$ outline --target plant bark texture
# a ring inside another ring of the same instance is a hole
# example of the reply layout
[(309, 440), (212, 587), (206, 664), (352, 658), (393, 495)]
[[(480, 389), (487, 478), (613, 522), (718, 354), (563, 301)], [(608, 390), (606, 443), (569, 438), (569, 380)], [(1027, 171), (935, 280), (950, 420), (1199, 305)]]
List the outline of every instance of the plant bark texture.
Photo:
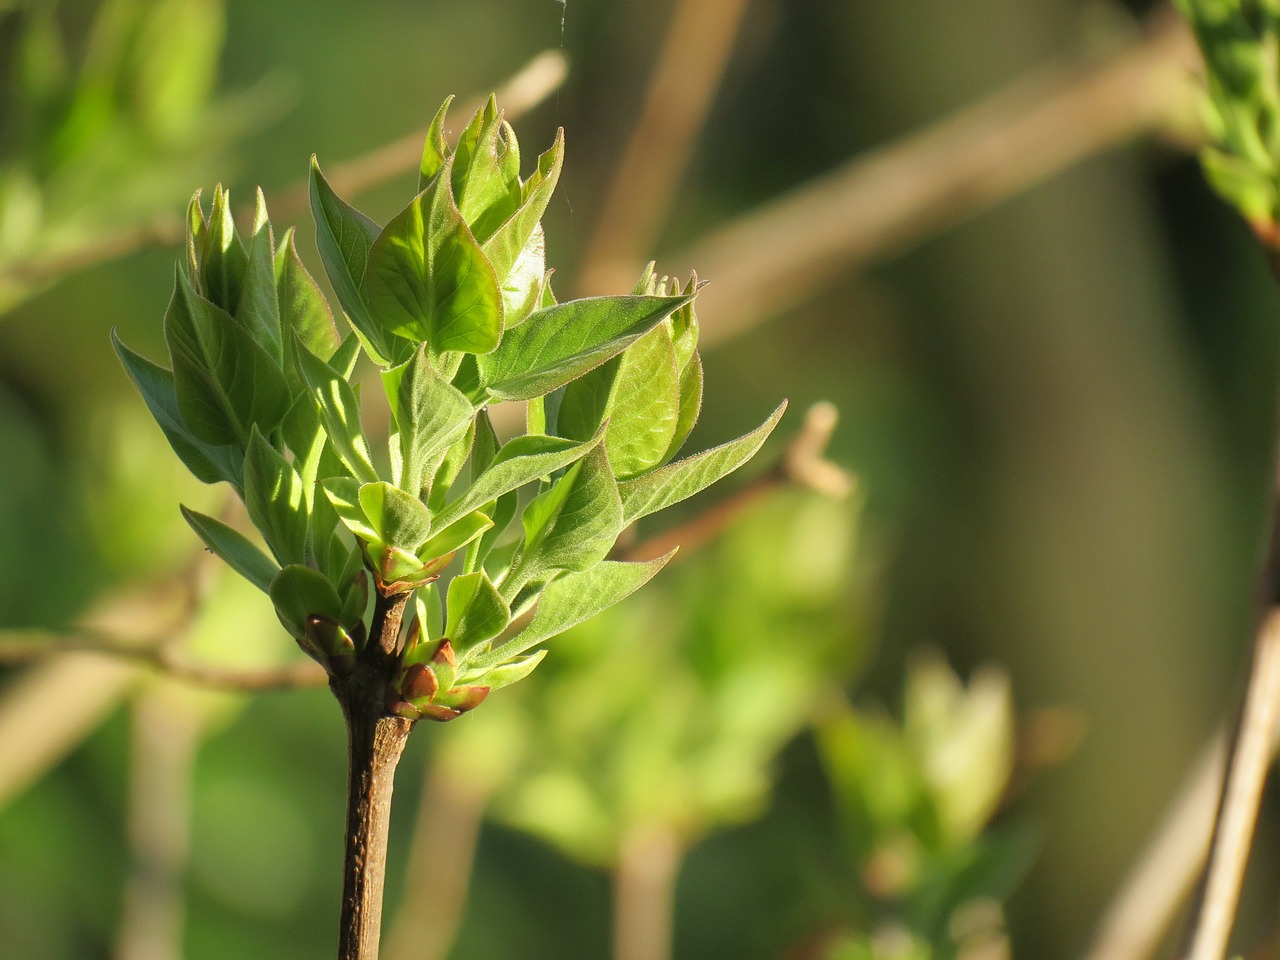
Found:
[(378, 954), (394, 775), (413, 722), (387, 714), (387, 691), (395, 665), (400, 627), (407, 596), (378, 599), (370, 639), (349, 675), (331, 679), (331, 685), (342, 706), (347, 725), (349, 765), (344, 870), (338, 960), (377, 960)]

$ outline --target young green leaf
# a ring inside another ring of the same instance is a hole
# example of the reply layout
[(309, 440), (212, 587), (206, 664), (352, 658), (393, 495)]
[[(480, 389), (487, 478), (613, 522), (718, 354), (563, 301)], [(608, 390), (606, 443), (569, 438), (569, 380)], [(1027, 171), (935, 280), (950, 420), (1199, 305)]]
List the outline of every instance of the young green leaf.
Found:
[(446, 351), (485, 353), (494, 349), (503, 333), (502, 298), (495, 275), (454, 202), (448, 176), (441, 174), (384, 228), (371, 247), (363, 281), (368, 303), (376, 318), (388, 333), (417, 342), (425, 341), (436, 355)]
[(296, 249), (294, 228), (290, 227), (285, 233), (276, 252), (274, 263), (279, 310), (286, 357), (289, 357), (295, 335), (315, 355), (328, 362), (341, 343), (331, 312), (316, 282), (302, 263)]
[(443, 132), (446, 114), (454, 98), (451, 94), (444, 101), (431, 122), (425, 140), (423, 154), (420, 164), (418, 192), (421, 193), (428, 186), (445, 164), (448, 155), (448, 151)]
[[(516, 270), (517, 263), (527, 251), (558, 182), (563, 163), (564, 153), (563, 129), (559, 129), (552, 147), (539, 158), (537, 170), (522, 187), (522, 198), (519, 208), (483, 242), (483, 250), (500, 281), (506, 283)], [(516, 325), (508, 320), (508, 326)]]
[(274, 242), (262, 192), (260, 188), (256, 195), (256, 209), (253, 229), (246, 251), (246, 263), (240, 296), (234, 314), (263, 349), (279, 366), (283, 364), (283, 351), (280, 315), (277, 293), (274, 258)]
[(505, 664), (483, 671), (468, 671), (461, 679), (464, 683), (486, 686), (491, 691), (503, 688), (525, 678), (533, 671), (546, 655), (547, 650), (541, 650), (534, 653)]
[(478, 241), (488, 238), (498, 226), (514, 212), (521, 200), (521, 188), (517, 169), (515, 177), (509, 177), (509, 166), (504, 163), (506, 143), (499, 143), (505, 129), (495, 99), (491, 97), (479, 113), (480, 122), (473, 139), (470, 135), (475, 123), (460, 137), (452, 173), (453, 190), (459, 211)]
[(202, 294), (227, 313), (234, 313), (238, 305), (248, 257), (236, 232), (230, 204), (230, 193), (219, 185), (215, 189), (208, 228), (203, 234), (200, 255), (200, 272), (198, 280)]
[(472, 659), (471, 670), (475, 672), (501, 664), (593, 617), (628, 596), (649, 581), (675, 554), (674, 550), (664, 556), (644, 563), (604, 561), (582, 571), (563, 574), (553, 581), (544, 591), (532, 619), (524, 629), (493, 650)]
[(531, 435), (514, 438), (500, 449), (488, 467), (459, 498), (450, 503), (437, 514), (436, 523), (443, 527), (464, 515), (543, 476), (547, 476), (579, 460), (598, 444), (602, 438), (598, 436), (586, 442), (578, 443), (556, 437)]
[(761, 426), (740, 438), (617, 484), (623, 507), (625, 524), (630, 524), (643, 517), (672, 505), (694, 495), (740, 467), (753, 457), (773, 430), (786, 408), (784, 400)]
[(694, 351), (686, 364), (682, 369), (679, 378), (679, 415), (672, 439), (660, 463), (664, 463), (672, 458), (680, 451), (697, 421), (701, 409), (703, 389), (703, 369), (700, 355)]
[(428, 509), (419, 500), (390, 484), (382, 481), (362, 485), (358, 492), (359, 504), (370, 525), (384, 544), (412, 552), (417, 550), (426, 540), (431, 528), (431, 519)]
[(584, 570), (598, 563), (607, 555), (623, 526), (623, 512), (617, 484), (603, 448), (596, 446), (526, 507), (522, 519), (525, 535), (521, 574), (514, 585), (504, 583), (504, 593), (530, 578), (558, 570)]
[(210, 301), (198, 295), (180, 269), (176, 271), (175, 290), (165, 317), (165, 332), (174, 366), (175, 385), (181, 412), (192, 432), (208, 443), (246, 445), (251, 424), (266, 432), (275, 428), (286, 416), (292, 400), (281, 369), (239, 321)]
[(689, 299), (682, 297), (601, 297), (576, 300), (534, 312), (522, 325), (508, 331), (495, 351), (476, 358), (481, 384), (492, 398), (503, 400), (524, 400), (550, 393), (630, 346)]
[(373, 318), (363, 296), (362, 283), (371, 249), (381, 230), (376, 224), (337, 196), (321, 173), (317, 160), (313, 155), (310, 170), (310, 202), (316, 226), (316, 241), (323, 265), (341, 306), (365, 343), (375, 361), (383, 365), (403, 360), (408, 354), (408, 345), (396, 343)]
[(479, 537), (493, 525), (493, 521), (486, 515), (478, 510), (463, 517), (435, 534), (417, 550), (418, 557), (425, 563), (451, 555), (472, 541)]
[(353, 389), (333, 368), (310, 352), (305, 346), (295, 340), (295, 354), (301, 372), (315, 400), (316, 406), (335, 451), (352, 475), (362, 482), (376, 482), (379, 478), (372, 464), (367, 441), (364, 436), (359, 417), (359, 406)]
[(504, 630), (512, 617), (509, 608), (484, 570), (454, 577), (449, 586), (447, 602), (448, 619), (444, 630), (460, 660), (465, 660), (468, 653), (495, 637)]
[(305, 562), (309, 522), (301, 479), (290, 463), (265, 440), (255, 426), (246, 453), (244, 467), (244, 494), (245, 506), (254, 525), (261, 533), (278, 561), (283, 565)]
[(378, 532), (370, 522), (360, 502), (360, 481), (347, 477), (335, 477), (322, 480), (321, 484), (328, 500), (342, 522), (356, 537), (366, 542), (374, 542), (380, 539)]
[(141, 394), (148, 408), (174, 451), (195, 477), (205, 483), (226, 481), (238, 490), (243, 486), (242, 474), (243, 458), (235, 446), (209, 444), (191, 431), (181, 413), (172, 373), (128, 348), (113, 328), (111, 335), (114, 347), (129, 376)]
[(471, 422), (475, 409), (469, 400), (446, 380), (426, 358), (424, 347), (420, 347), (408, 362), (382, 373), (383, 384), (397, 429), (401, 468), (400, 488), (416, 496), (434, 474), (451, 445)]
[(208, 548), (244, 578), (264, 592), (268, 591), (272, 580), (281, 568), (275, 561), (268, 557), (256, 546), (241, 534), (221, 521), (185, 507), (181, 506), (182, 515)]
[(268, 592), (281, 622), (294, 638), (302, 638), (305, 634), (306, 622), (309, 617), (319, 616), (340, 624), (342, 619), (343, 604), (335, 588), (324, 575), (309, 567), (301, 565), (289, 565), (282, 568), (269, 585)]

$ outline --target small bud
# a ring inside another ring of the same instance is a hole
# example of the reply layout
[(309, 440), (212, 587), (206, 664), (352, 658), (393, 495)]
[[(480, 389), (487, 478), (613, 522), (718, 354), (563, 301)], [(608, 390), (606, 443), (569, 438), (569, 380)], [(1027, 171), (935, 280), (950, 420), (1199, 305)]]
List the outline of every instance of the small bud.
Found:
[(430, 701), (438, 692), (440, 685), (437, 677), (429, 666), (416, 662), (408, 667), (400, 684), (401, 694), (410, 701)]
[(436, 704), (452, 708), (460, 713), (470, 711), (483, 702), (490, 692), (490, 688), (486, 686), (460, 686), (436, 695)]
[(428, 704), (419, 708), (418, 712), (423, 719), (430, 719), (439, 722), (446, 722), (457, 718), (462, 715), (462, 711), (457, 710), (437, 704)]

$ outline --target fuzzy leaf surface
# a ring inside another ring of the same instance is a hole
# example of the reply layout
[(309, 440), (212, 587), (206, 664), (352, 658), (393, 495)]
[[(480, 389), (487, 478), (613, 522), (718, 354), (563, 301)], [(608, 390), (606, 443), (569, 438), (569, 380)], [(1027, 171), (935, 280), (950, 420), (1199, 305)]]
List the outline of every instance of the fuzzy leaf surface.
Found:
[(523, 324), (508, 331), (495, 351), (476, 358), (481, 385), (492, 398), (503, 400), (526, 400), (549, 393), (624, 350), (664, 320), (674, 310), (688, 301), (688, 297), (618, 297), (581, 298), (534, 312)]
[(264, 592), (268, 592), (271, 582), (281, 568), (276, 562), (267, 556), (255, 545), (240, 533), (221, 521), (185, 507), (181, 506), (182, 515), (211, 552), (223, 559), (237, 573)]

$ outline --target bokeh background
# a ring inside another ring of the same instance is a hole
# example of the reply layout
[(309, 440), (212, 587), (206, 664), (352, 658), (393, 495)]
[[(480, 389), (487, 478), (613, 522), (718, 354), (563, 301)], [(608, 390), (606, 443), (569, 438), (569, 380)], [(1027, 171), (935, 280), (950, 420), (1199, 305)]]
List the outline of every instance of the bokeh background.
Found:
[[(827, 455), (858, 477), (858, 552), (831, 596), (857, 608), (828, 618), (848, 648), (841, 680), (855, 702), (898, 708), (912, 651), (939, 649), (963, 677), (988, 662), (1007, 669), (1024, 737), (1039, 718), (1055, 762), (1034, 766), (995, 816), (1018, 850), (1005, 910), (1015, 956), (1052, 959), (1084, 956), (1103, 908), (1239, 690), (1251, 634), (1275, 417), (1278, 292), (1246, 229), (1204, 186), (1193, 156), (1195, 114), (1175, 51), (1047, 121), (1020, 142), (1063, 157), (1046, 165), (1000, 137), (1030, 112), (1132, 54), (1165, 28), (1159, 4), (1105, 0), (749, 0), (468, 0), (462, 3), (206, 0), (0, 2), (0, 439), (0, 626), (60, 629), (125, 594), (136, 604), (109, 607), (115, 633), (155, 633), (139, 608), (195, 551), (176, 505), (216, 503), (168, 454), (109, 348), (110, 329), (155, 358), (176, 249), (150, 241), (123, 256), (85, 255), (124, 230), (167, 223), (197, 185), (287, 194), (315, 152), (327, 169), (421, 129), (445, 95), (487, 93), (544, 49), (568, 60), (565, 82), (516, 122), (527, 160), (565, 127), (569, 155), (547, 227), (559, 291), (626, 288), (644, 260), (711, 280), (702, 310), (708, 393), (694, 449), (743, 433), (787, 396), (793, 431), (812, 402), (831, 400), (842, 416)], [(330, 951), (335, 927), (344, 754), (339, 714), (323, 690), (240, 696), (161, 688), (130, 668), (94, 671), (79, 661), (54, 676), (48, 663), (0, 668), (0, 720), (40, 670), (48, 686), (18, 745), (80, 725), (42, 765), (13, 745), (0, 761), (15, 771), (0, 798), (0, 956), (34, 960), (115, 956), (138, 884), (128, 879), (149, 828), (191, 838), (180, 881), (185, 958), (306, 958)], [(791, 957), (839, 911), (839, 887), (811, 882), (829, 793), (811, 734), (799, 733), (759, 760), (777, 779), (750, 815), (692, 845), (677, 887), (675, 957)], [(484, 822), (455, 957), (565, 958), (609, 955), (608, 877), (547, 840), (493, 818)], [(228, 587), (195, 642), (209, 656), (240, 664), (284, 655), (266, 603)], [(879, 156), (873, 197), (892, 209), (899, 190), (926, 194), (911, 217), (827, 199), (756, 234), (760, 209)], [(1280, 925), (1275, 807), (1265, 810), (1239, 940), (1258, 944)], [(433, 727), (416, 735), (401, 774), (387, 915), (396, 914), (421, 781), (446, 733)], [(167, 744), (190, 774), (151, 821), (131, 823), (130, 797)], [(408, 172), (357, 193), (354, 203), (382, 223), (410, 196)], [(929, 154), (880, 153), (940, 124), (956, 138)], [(662, 60), (669, 25), (678, 14), (697, 43)], [(657, 63), (664, 63), (670, 109), (645, 112)], [(620, 209), (622, 240), (601, 232), (601, 219)], [(294, 210), (301, 245), (313, 265), (309, 223)], [(103, 8), (131, 35), (107, 42)], [(989, 191), (981, 175), (1008, 172), (1007, 186)], [(614, 183), (629, 148), (634, 179)], [(810, 258), (793, 253), (835, 235)], [(977, 170), (948, 182), (950, 164)], [(719, 64), (716, 30), (731, 38)]]

